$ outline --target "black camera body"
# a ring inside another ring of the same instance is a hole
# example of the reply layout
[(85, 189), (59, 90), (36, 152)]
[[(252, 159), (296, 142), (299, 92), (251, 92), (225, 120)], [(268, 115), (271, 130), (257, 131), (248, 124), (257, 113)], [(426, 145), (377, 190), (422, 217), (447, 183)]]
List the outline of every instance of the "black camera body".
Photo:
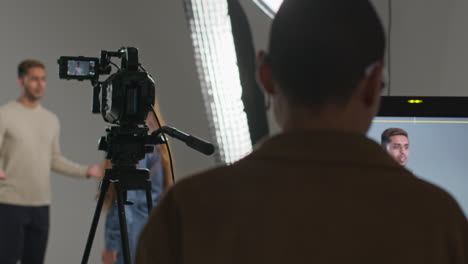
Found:
[[(155, 83), (152, 78), (141, 66), (138, 60), (138, 49), (131, 47), (125, 47), (115, 52), (102, 50), (100, 58), (88, 57), (77, 57), (63, 56), (58, 59), (59, 75), (61, 79), (90, 80), (93, 86), (93, 113), (100, 113), (105, 121), (113, 125), (108, 127), (106, 137), (102, 137), (99, 144), (99, 149), (107, 152), (106, 158), (110, 160), (114, 167), (133, 167), (148, 153), (152, 152), (154, 145), (166, 143), (165, 134), (183, 141), (190, 147), (207, 155), (212, 155), (215, 149), (213, 145), (207, 142), (171, 127), (163, 126), (148, 135), (150, 131), (146, 124), (148, 114), (152, 109), (155, 102)], [(99, 76), (111, 74), (111, 64), (117, 67), (118, 71), (112, 74), (105, 81), (99, 81)], [(121, 68), (111, 62), (112, 57), (121, 58)]]
[[(155, 100), (155, 85), (154, 81), (148, 73), (140, 70), (140, 65), (138, 59), (138, 49), (131, 47), (122, 48), (115, 52), (102, 50), (100, 58), (78, 56), (80, 57), (63, 56), (59, 58), (58, 62), (59, 66), (59, 78), (69, 80), (74, 79), (79, 81), (90, 80), (93, 86), (93, 100), (92, 113), (101, 113), (104, 120), (109, 123), (127, 126), (135, 126), (144, 124), (147, 116)], [(111, 57), (116, 57), (121, 59), (121, 67), (104, 81), (100, 82), (98, 77), (111, 73)]]
[[(109, 123), (118, 123), (123, 125), (128, 124), (144, 124), (147, 117), (147, 115), (155, 101), (155, 87), (154, 82), (150, 76), (145, 72), (121, 71), (111, 75), (107, 80), (102, 83), (98, 89), (100, 94), (99, 98), (100, 98), (99, 106), (93, 106), (94, 109), (100, 106), (100, 111), (105, 121)], [(92, 101), (98, 102), (96, 99)]]

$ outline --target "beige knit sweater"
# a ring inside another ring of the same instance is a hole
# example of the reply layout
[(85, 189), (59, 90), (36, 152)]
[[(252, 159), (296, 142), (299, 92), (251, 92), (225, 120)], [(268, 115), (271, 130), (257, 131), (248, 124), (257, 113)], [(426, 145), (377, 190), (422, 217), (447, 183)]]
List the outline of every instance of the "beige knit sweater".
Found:
[(49, 205), (51, 198), (50, 169), (63, 175), (85, 178), (87, 167), (73, 162), (63, 157), (60, 151), (59, 137), (60, 129), (59, 121), (56, 115), (40, 106), (33, 108), (28, 108), (14, 101), (0, 107), (0, 158), (1, 164), (0, 169), (5, 172), (6, 179), (0, 180), (0, 203), (29, 206)]

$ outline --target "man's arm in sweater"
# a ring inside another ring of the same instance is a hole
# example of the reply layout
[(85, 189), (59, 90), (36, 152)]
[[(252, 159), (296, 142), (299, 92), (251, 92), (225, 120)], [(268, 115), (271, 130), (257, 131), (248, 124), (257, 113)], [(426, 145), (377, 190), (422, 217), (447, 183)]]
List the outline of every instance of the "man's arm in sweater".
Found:
[(71, 161), (62, 155), (60, 145), (60, 134), (58, 130), (53, 140), (51, 165), (53, 171), (65, 175), (75, 177), (83, 178), (87, 177), (102, 178), (102, 173), (100, 168), (97, 164), (89, 167)]
[[(0, 150), (1, 150), (6, 129), (6, 125), (5, 121), (2, 116), (2, 114), (0, 111)], [(3, 168), (0, 165), (0, 180), (5, 179), (6, 179), (6, 176)]]

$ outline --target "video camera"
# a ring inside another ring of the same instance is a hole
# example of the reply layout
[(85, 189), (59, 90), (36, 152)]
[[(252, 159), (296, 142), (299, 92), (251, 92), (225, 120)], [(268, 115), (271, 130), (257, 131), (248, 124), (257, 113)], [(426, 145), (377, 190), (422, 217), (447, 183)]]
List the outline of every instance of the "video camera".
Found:
[[(153, 105), (155, 101), (155, 82), (139, 63), (138, 58), (138, 49), (131, 47), (126, 47), (114, 52), (101, 50), (101, 58), (63, 56), (58, 59), (60, 79), (90, 80), (93, 86), (93, 113), (101, 113), (105, 121), (112, 124), (106, 129), (107, 135), (100, 139), (98, 149), (107, 152), (106, 159), (111, 160), (112, 168), (106, 169), (104, 178), (101, 182), (99, 197), (83, 257), (82, 263), (87, 263), (90, 253), (105, 195), (111, 183), (115, 191), (118, 208), (124, 263), (131, 264), (124, 205), (132, 203), (127, 200), (127, 190), (144, 190), (146, 193), (148, 212), (152, 207), (151, 193), (152, 187), (148, 169), (137, 169), (137, 162), (144, 158), (146, 154), (154, 151), (154, 145), (167, 144), (165, 134), (183, 141), (188, 146), (206, 155), (212, 155), (215, 149), (213, 145), (205, 141), (168, 126), (161, 126), (155, 131), (150, 131), (145, 122), (149, 112), (153, 110)], [(100, 75), (107, 75), (111, 73), (111, 65), (117, 66), (118, 71), (112, 74), (104, 81), (99, 81)], [(122, 59), (120, 68), (110, 60), (113, 56)], [(155, 117), (159, 124), (156, 112), (154, 112)]]
[[(138, 59), (138, 49), (131, 47), (121, 48), (116, 52), (102, 50), (100, 58), (77, 56), (79, 57), (63, 56), (58, 59), (60, 78), (69, 80), (73, 79), (81, 81), (86, 80), (90, 80), (93, 86), (93, 101), (92, 112), (97, 114), (100, 113), (106, 122), (125, 126), (131, 126), (144, 124), (149, 111), (155, 100), (155, 85), (154, 81), (148, 73), (141, 68)], [(107, 75), (111, 73), (111, 64), (115, 65), (118, 69), (118, 71), (109, 76), (106, 80), (100, 82), (98, 78), (102, 75)], [(112, 57), (121, 58), (121, 68), (111, 62)]]

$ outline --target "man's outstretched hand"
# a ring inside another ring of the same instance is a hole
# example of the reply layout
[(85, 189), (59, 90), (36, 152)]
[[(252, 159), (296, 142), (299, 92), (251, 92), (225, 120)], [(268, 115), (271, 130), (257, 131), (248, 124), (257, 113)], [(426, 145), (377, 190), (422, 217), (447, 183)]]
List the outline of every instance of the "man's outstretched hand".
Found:
[(87, 171), (87, 175), (89, 178), (93, 178), (100, 179), (103, 177), (103, 171), (101, 167), (102, 166), (96, 165), (92, 165), (94, 166), (90, 166)]

